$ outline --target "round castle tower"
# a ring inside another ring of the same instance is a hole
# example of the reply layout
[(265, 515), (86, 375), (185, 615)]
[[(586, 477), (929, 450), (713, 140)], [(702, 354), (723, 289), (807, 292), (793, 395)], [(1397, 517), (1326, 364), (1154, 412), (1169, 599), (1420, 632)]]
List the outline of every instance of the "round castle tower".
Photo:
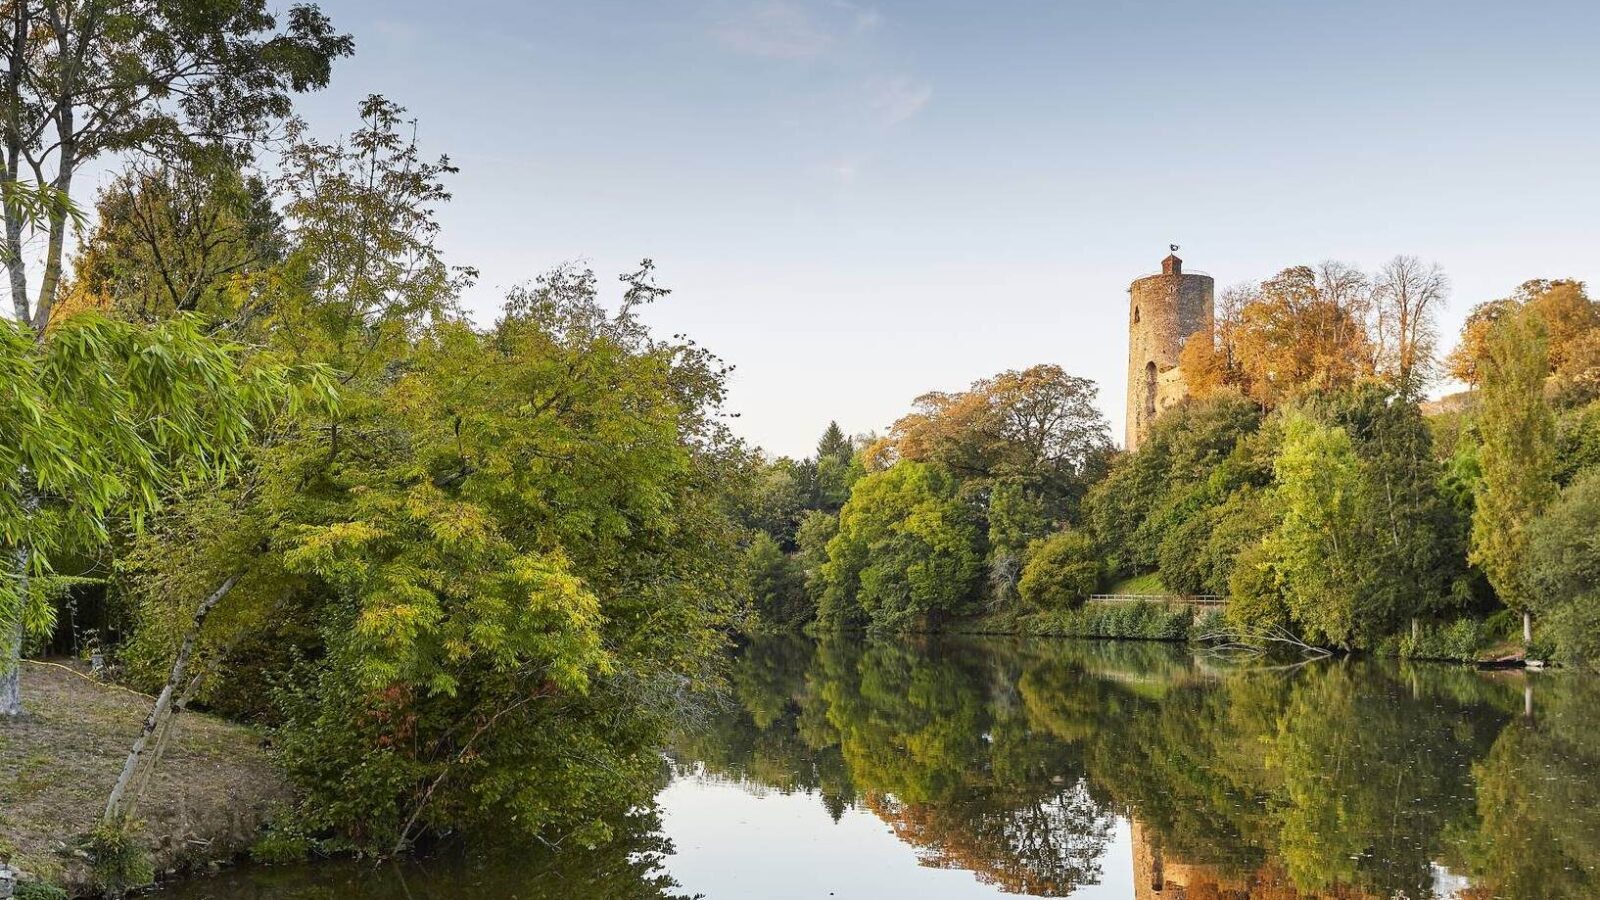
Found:
[(1137, 279), (1129, 285), (1130, 307), (1126, 433), (1126, 449), (1135, 450), (1160, 412), (1183, 399), (1188, 394), (1178, 362), (1185, 341), (1197, 332), (1211, 333), (1214, 316), (1214, 279), (1207, 275), (1182, 273), (1182, 261), (1174, 254), (1163, 259), (1161, 273)]

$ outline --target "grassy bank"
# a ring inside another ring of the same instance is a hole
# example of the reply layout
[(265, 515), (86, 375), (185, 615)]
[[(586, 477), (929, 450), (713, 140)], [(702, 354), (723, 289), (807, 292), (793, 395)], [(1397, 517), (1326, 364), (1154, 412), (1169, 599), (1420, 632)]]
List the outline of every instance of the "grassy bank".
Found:
[[(27, 716), (0, 726), (0, 859), (33, 877), (81, 891), (92, 887), (93, 874), (78, 839), (95, 826), (129, 749), (152, 702), (149, 697), (92, 680), (77, 670), (55, 664), (26, 661), (22, 676)], [(201, 714), (186, 713), (137, 813), (144, 824), (138, 836), (159, 874), (231, 858), (250, 848), (272, 807), (288, 799), (290, 790), (252, 730)]]

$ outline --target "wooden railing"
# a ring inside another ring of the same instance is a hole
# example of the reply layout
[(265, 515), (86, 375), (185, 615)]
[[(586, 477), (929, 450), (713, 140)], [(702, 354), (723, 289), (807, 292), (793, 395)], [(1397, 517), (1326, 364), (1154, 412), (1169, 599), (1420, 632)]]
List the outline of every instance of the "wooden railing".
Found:
[(1088, 600), (1100, 602), (1159, 602), (1168, 603), (1177, 602), (1210, 606), (1221, 606), (1227, 604), (1227, 598), (1217, 595), (1146, 594), (1091, 594)]

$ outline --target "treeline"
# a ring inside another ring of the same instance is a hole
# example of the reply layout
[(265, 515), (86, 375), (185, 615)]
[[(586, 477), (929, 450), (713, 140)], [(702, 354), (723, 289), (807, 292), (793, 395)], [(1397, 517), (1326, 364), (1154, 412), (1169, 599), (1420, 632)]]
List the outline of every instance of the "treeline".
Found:
[[(41, 287), (30, 295), (26, 254), (9, 254), (17, 316), (0, 324), (0, 574), (0, 730), (28, 705), (17, 678), (23, 654), (56, 640), (109, 661), (111, 674), (159, 697), (85, 848), (110, 892), (150, 879), (136, 839), (139, 799), (188, 704), (266, 727), (301, 796), (261, 851), (275, 858), (316, 847), (389, 853), (461, 829), (594, 845), (608, 837), (608, 820), (649, 800), (659, 769), (658, 749), (684, 695), (713, 679), (743, 588), (736, 503), (751, 493), (752, 457), (724, 425), (725, 365), (691, 340), (652, 335), (638, 311), (666, 296), (648, 260), (605, 290), (592, 271), (564, 265), (508, 293), (491, 324), (474, 324), (458, 303), (477, 273), (443, 259), (436, 211), (449, 200), (450, 160), (424, 153), (404, 109), (378, 95), (361, 103), (359, 125), (342, 139), (319, 138), (290, 116), (292, 93), (321, 86), (349, 45), (312, 6), (296, 7), (280, 32), (258, 3), (241, 3), (228, 21), (195, 21), (188, 5), (151, 4), (149, 21), (36, 21), (37, 36), (83, 48), (128, 83), (125, 110), (100, 93), (47, 95), (39, 103), (117, 109), (83, 153), (131, 150), (127, 166), (102, 192), (76, 258), (64, 261), (54, 244)], [(64, 177), (52, 186), (5, 182), (7, 223), (52, 239), (83, 217)], [(281, 140), (270, 162), (251, 153), (264, 125)], [(34, 82), (6, 85), (31, 115)], [(822, 465), (819, 484), (844, 477)], [(58, 160), (65, 173), (87, 157)]]
[[(1226, 291), (1213, 333), (1189, 340), (1181, 358), (1192, 397), (1159, 417), (1136, 453), (1113, 453), (1106, 424), (1092, 406), (1095, 385), (1048, 366), (1000, 374), (958, 394), (928, 394), (883, 437), (857, 439), (849, 498), (838, 511), (809, 507), (803, 529), (776, 529), (749, 561), (757, 602), (770, 622), (815, 622), (819, 628), (935, 629), (980, 613), (988, 626), (1115, 635), (1165, 637), (1202, 633), (1232, 640), (1290, 640), (1334, 648), (1465, 658), (1518, 633), (1538, 657), (1600, 658), (1600, 555), (1589, 538), (1600, 522), (1600, 309), (1578, 281), (1533, 281), (1472, 311), (1456, 350), (1440, 361), (1435, 321), (1449, 285), (1440, 270), (1399, 256), (1373, 274), (1339, 262), (1287, 269), (1267, 281)], [(1226, 615), (1198, 628), (1177, 627), (1160, 611), (1093, 616), (1081, 606), (1089, 594), (1114, 588), (1130, 593), (1208, 595), (1227, 598)], [(1447, 372), (1471, 387), (1425, 416), (1423, 392)], [(779, 482), (796, 464), (779, 460), (764, 475)]]
[[(883, 437), (860, 436), (846, 443), (837, 424), (830, 424), (815, 456), (799, 462), (781, 458), (764, 465), (759, 481), (765, 488), (749, 501), (745, 522), (764, 531), (746, 554), (757, 611), (768, 623), (790, 625), (816, 621), (825, 628), (896, 628), (929, 626), (994, 605), (1018, 602), (1029, 548), (1078, 520), (1089, 487), (1103, 476), (1113, 455), (1108, 426), (1094, 406), (1095, 384), (1053, 366), (1043, 365), (979, 381), (962, 393), (929, 393)], [(811, 487), (809, 479), (826, 471), (842, 473), (826, 492)]]

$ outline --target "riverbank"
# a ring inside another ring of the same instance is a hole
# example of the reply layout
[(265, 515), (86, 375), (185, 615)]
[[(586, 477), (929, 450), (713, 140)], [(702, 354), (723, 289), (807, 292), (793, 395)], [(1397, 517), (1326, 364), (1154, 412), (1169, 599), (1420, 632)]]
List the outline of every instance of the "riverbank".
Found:
[[(941, 623), (941, 630), (949, 633), (999, 636), (1066, 637), (1115, 640), (1145, 640), (1184, 643), (1212, 641), (1230, 632), (1220, 609), (1178, 601), (1090, 601), (1075, 608), (1029, 612), (1013, 611), (995, 612)], [(1384, 639), (1372, 652), (1375, 656), (1493, 666), (1522, 665), (1525, 654), (1520, 642), (1507, 638), (1504, 623), (1463, 619), (1452, 623), (1423, 625), (1414, 631)]]
[(1139, 601), (1135, 602), (1098, 602), (1092, 601), (1075, 608), (1032, 612), (1009, 611), (988, 613), (974, 617), (949, 621), (942, 629), (951, 633), (1006, 636), (1065, 637), (1183, 642), (1197, 640), (1222, 628), (1220, 614), (1213, 610), (1200, 610), (1193, 605), (1180, 602)]
[[(77, 838), (93, 828), (152, 701), (145, 695), (92, 679), (80, 670), (61, 663), (25, 662), (22, 678), (27, 715), (20, 721), (0, 725), (0, 803), (0, 858), (29, 876), (63, 886), (78, 894), (91, 889), (94, 879), (86, 856), (77, 849)], [(253, 730), (203, 714), (186, 712), (137, 813), (144, 824), (138, 836), (158, 873), (174, 873), (228, 860), (250, 849), (272, 809), (290, 799), (290, 788)]]

